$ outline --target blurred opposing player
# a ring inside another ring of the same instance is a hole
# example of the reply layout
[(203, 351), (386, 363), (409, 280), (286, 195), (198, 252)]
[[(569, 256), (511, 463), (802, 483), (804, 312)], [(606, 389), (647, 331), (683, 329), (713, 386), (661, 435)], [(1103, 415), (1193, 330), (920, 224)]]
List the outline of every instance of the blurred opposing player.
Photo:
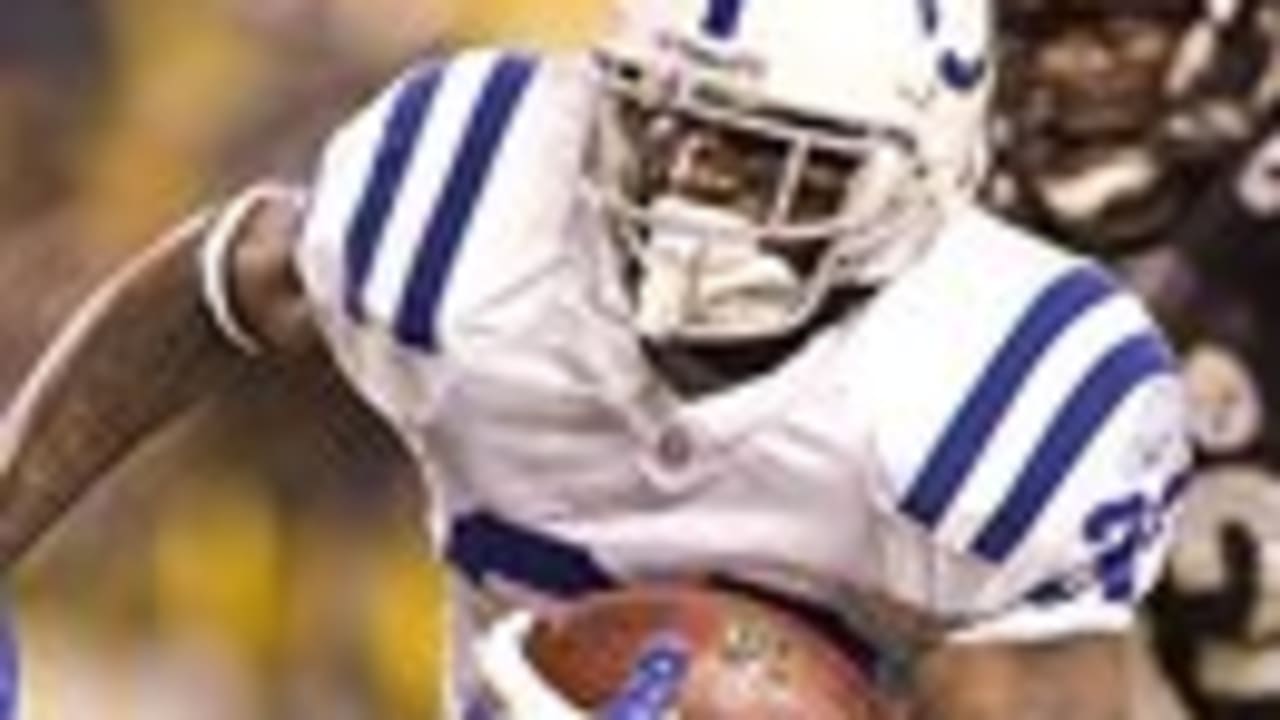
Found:
[(1275, 10), (1256, 0), (1000, 0), (1004, 76), (997, 105), (1000, 130), (996, 202), (1065, 242), (1112, 259), (1166, 242), (1171, 217), (1183, 217), (1227, 159), (1253, 141), (1258, 117), (1273, 103), (1277, 90), (1271, 69), (1273, 45), (1266, 26)]
[[(117, 458), (188, 403), (231, 381), (245, 357), (323, 354), (400, 435), (431, 483), (430, 537), (457, 569), (451, 717), (483, 717), (512, 678), (479, 676), (471, 651), (495, 619), (634, 581), (694, 577), (785, 597), (834, 630), (847, 621), (878, 633), (909, 669), (908, 688), (922, 718), (1113, 718), (1127, 715), (1122, 636), (1159, 567), (1187, 462), (1181, 394), (1168, 347), (1136, 300), (1095, 263), (1053, 248), (980, 210), (972, 200), (985, 164), (988, 97), (994, 74), (987, 3), (970, 0), (790, 0), (627, 0), (612, 31), (589, 53), (545, 58), (484, 49), (412, 67), (332, 137), (305, 192), (261, 186), (195, 219), (124, 271), (79, 315), (32, 378), (6, 422), (0, 552), (12, 560)], [(535, 673), (518, 672), (523, 694), (546, 695)]]
[(1280, 130), (1276, 113), (1280, 90), (1280, 10), (1274, 3), (1185, 0), (1006, 0), (1001, 5), (1010, 72), (1003, 95), (1004, 143), (996, 202), (1047, 231), (1116, 263), (1178, 334), (1192, 397), (1199, 480), (1175, 543), (1171, 570), (1151, 606), (1157, 654), (1193, 717), (1272, 717), (1280, 713), (1280, 676), (1267, 661), (1277, 653), (1277, 567), (1268, 560), (1280, 545), (1274, 514), (1280, 500), (1280, 375), (1280, 338), (1275, 323), (1280, 304), (1273, 285), (1280, 269)]

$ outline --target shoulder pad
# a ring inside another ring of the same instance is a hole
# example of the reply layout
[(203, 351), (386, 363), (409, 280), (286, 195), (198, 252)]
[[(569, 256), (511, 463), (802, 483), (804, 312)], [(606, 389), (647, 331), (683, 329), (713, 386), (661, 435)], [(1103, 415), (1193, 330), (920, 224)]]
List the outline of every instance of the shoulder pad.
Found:
[(1034, 584), (1037, 575), (1089, 558), (1087, 516), (1095, 506), (1138, 492), (1158, 498), (1187, 461), (1182, 410), (1173, 354), (1143, 309), (1105, 270), (990, 223), (974, 223), (953, 233), (872, 320), (879, 325), (870, 387), (876, 416), (876, 443), (889, 479), (886, 501), (946, 548), (994, 568), (1017, 567), (1014, 585)]
[(450, 315), (492, 290), (494, 258), (530, 258), (533, 237), (554, 237), (561, 228), (575, 178), (586, 118), (582, 74), (572, 60), (476, 49), (445, 60), (428, 60), (412, 66), (366, 107), (330, 137), (314, 180), (312, 202), (298, 258), (303, 277), (317, 301), (349, 321), (390, 334), (399, 344), (423, 351), (435, 351)]

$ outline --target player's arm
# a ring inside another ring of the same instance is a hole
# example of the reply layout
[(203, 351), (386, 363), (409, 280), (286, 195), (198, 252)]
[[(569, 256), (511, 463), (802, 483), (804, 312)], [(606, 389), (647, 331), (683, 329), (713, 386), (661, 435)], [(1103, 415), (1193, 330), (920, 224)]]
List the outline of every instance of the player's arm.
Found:
[[(246, 194), (226, 206), (196, 216), (144, 251), (103, 283), (75, 313), (46, 352), (0, 420), (0, 567), (7, 570), (67, 509), (139, 443), (197, 401), (227, 387), (245, 366), (247, 352), (227, 338), (232, 337), (263, 352), (277, 350), (306, 352), (312, 334), (288, 257), (300, 210), (291, 193), (259, 190), (251, 202)], [(208, 288), (215, 283), (219, 302), (208, 302)], [(208, 253), (212, 238), (221, 237), (217, 254)]]
[(1130, 717), (1126, 641), (1119, 635), (1101, 635), (1030, 644), (944, 644), (924, 657), (917, 671), (914, 720), (1120, 720)]

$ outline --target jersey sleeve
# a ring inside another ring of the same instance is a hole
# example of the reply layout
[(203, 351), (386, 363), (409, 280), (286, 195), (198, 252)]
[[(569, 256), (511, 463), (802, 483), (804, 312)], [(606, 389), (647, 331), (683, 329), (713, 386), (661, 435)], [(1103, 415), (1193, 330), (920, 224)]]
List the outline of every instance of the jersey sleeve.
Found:
[(1138, 603), (1151, 589), (1163, 569), (1180, 506), (1190, 478), (1186, 412), (1180, 386), (1172, 372), (1160, 372), (1131, 387), (1110, 416), (1090, 429), (1091, 439), (1073, 469), (1065, 475), (1059, 496), (1051, 499), (1025, 541), (1028, 545), (993, 571), (982, 592), (989, 597), (995, 611), (956, 631), (955, 640), (972, 642), (1036, 640), (1074, 634), (1123, 631), (1131, 627)]
[(409, 404), (425, 405), (429, 389), (423, 386), (421, 366), (430, 363), (430, 357), (408, 354), (390, 331), (391, 315), (370, 312), (375, 291), (367, 287), (375, 249), (396, 234), (405, 232), (391, 227), (390, 219), (396, 205), (412, 193), (405, 183), (421, 129), (408, 120), (424, 121), (428, 103), (437, 86), (443, 65), (435, 61), (424, 61), (409, 68), (331, 133), (322, 149), (312, 175), (302, 235), (294, 247), (293, 257), (310, 310), (320, 329), (330, 355), (358, 393), (380, 413), (394, 421)]
[[(1131, 623), (1134, 607), (1153, 583), (1163, 559), (1190, 458), (1184, 395), (1172, 350), (1139, 301), (1105, 270), (982, 224), (964, 241), (942, 246), (896, 302), (898, 311), (881, 318), (883, 343), (870, 398), (878, 418), (874, 442), (885, 471), (885, 510), (903, 526), (901, 556), (914, 577), (901, 593), (946, 619), (959, 640), (1012, 640), (1116, 630)], [(992, 262), (1005, 274), (992, 275)]]
[(545, 57), (487, 49), (479, 49), (412, 65), (329, 137), (315, 169), (302, 239), (295, 247), (294, 259), (307, 296), (333, 354), (349, 378), (382, 409), (423, 404), (397, 398), (425, 393), (422, 378), (480, 313), (492, 313), (517, 284), (533, 274), (558, 239), (581, 145), (574, 134), (582, 117), (573, 65)]
[(536, 173), (543, 169), (511, 158), (526, 142), (518, 137), (530, 88), (540, 66), (534, 57), (490, 51), (473, 51), (443, 60), (421, 62), (408, 70), (372, 103), (333, 135), (325, 150), (312, 189), (312, 203), (298, 260), (315, 300), (350, 321), (386, 333), (398, 344), (427, 353), (438, 350), (442, 321), (455, 290), (453, 280), (471, 248), (488, 246), (486, 216), (497, 215), (503, 180), (520, 168)]
[[(357, 206), (361, 201), (388, 116), (410, 79), (402, 76), (331, 133), (324, 144), (312, 175), (302, 236), (295, 246), (293, 260), (303, 282), (308, 299), (323, 320), (343, 314), (350, 290), (347, 274), (347, 243)], [(431, 72), (428, 68), (416, 68), (413, 73)]]
[(1137, 603), (1150, 591), (1164, 563), (1177, 510), (1188, 480), (1190, 459), (1186, 402), (1170, 347), (1133, 298), (1117, 288), (1082, 313), (1080, 323), (1093, 311), (1091, 331), (1068, 327), (1040, 361), (1060, 369), (1037, 380), (1028, 377), (1026, 391), (1043, 400), (1042, 408), (1023, 408), (1024, 452), (1009, 457), (993, 456), (983, 460), (998, 467), (1016, 468), (985, 503), (979, 503), (963, 550), (990, 569), (978, 593), (983, 612), (954, 635), (959, 642), (1036, 640), (1073, 634), (1122, 631), (1132, 624)]

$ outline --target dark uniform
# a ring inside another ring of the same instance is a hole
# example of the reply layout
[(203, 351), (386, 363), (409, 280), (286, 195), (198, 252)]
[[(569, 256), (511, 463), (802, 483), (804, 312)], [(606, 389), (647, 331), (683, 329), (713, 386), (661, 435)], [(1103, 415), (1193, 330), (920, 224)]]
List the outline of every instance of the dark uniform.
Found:
[[(1280, 3), (1261, 1), (1231, 3), (1185, 0), (1005, 0), (1002, 21), (1008, 59), (998, 132), (997, 170), (988, 192), (993, 205), (1072, 246), (1103, 256), (1121, 269), (1159, 314), (1183, 350), (1189, 389), (1195, 399), (1198, 475), (1167, 573), (1148, 609), (1155, 656), (1193, 718), (1280, 718), (1280, 102)], [(1163, 27), (1164, 38), (1143, 35)]]

